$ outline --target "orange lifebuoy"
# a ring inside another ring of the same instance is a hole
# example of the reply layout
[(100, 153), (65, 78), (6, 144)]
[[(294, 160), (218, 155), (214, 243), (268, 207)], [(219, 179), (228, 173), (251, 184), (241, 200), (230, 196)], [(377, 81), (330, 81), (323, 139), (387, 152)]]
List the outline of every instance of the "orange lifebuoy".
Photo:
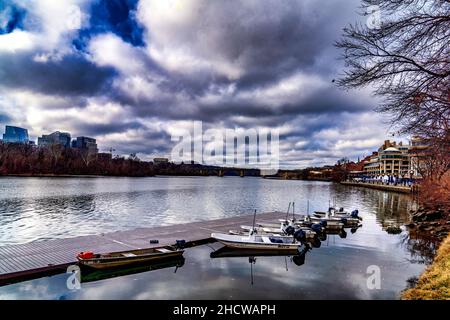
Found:
[(80, 252), (78, 255), (79, 258), (86, 259), (90, 259), (94, 257), (94, 253), (90, 251), (85, 251), (87, 252)]

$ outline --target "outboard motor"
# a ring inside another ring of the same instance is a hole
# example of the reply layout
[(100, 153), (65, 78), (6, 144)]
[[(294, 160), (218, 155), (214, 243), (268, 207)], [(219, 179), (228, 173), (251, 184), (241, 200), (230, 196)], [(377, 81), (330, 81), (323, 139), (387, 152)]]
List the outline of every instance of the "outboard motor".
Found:
[(315, 248), (320, 248), (321, 246), (321, 240), (317, 237), (316, 236), (312, 242), (312, 246)]
[(326, 241), (327, 239), (327, 234), (324, 232), (319, 235), (319, 240), (322, 241)]
[(318, 234), (322, 232), (322, 225), (320, 224), (312, 224), (310, 228), (312, 229), (310, 230), (312, 230)]
[(292, 261), (293, 261), (295, 265), (300, 266), (304, 264), (305, 262), (305, 254), (300, 254), (292, 257)]
[(345, 239), (347, 236), (347, 232), (343, 229), (342, 229), (339, 234), (340, 238), (341, 238)]
[(288, 227), (284, 228), (284, 232), (288, 235), (290, 236), (294, 234), (295, 232), (295, 228), (292, 226), (286, 226)]
[(346, 226), (348, 222), (347, 218), (342, 218), (341, 221), (344, 225), (345, 226)]
[(185, 248), (186, 242), (185, 240), (176, 240), (176, 242), (175, 246), (179, 249), (183, 249)]
[(354, 218), (360, 218), (358, 217), (358, 213), (359, 213), (357, 209), (353, 210), (351, 213), (351, 217)]
[(298, 229), (293, 235), (294, 239), (302, 243), (305, 243), (306, 241), (306, 234), (302, 229)]
[(322, 220), (321, 219), (320, 224), (323, 228), (326, 228), (327, 226), (327, 221), (326, 220)]

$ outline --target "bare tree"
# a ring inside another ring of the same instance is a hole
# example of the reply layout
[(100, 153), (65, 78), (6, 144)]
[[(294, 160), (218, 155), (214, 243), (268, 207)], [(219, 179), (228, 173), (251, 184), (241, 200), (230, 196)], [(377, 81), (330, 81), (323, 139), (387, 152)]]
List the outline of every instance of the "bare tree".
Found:
[(55, 167), (60, 158), (62, 154), (63, 148), (64, 148), (61, 144), (57, 143), (52, 143), (48, 148), (52, 156), (52, 166)]
[(344, 29), (343, 38), (335, 44), (343, 50), (343, 57), (348, 67), (342, 78), (337, 81), (338, 85), (344, 88), (359, 88), (370, 86), (382, 100), (377, 110), (389, 115), (393, 125), (401, 133), (410, 133), (444, 142), (449, 138), (450, 101), (450, 0), (362, 0), (362, 8), (366, 13), (368, 8), (376, 5), (380, 10), (381, 24), (375, 28), (370, 28), (361, 24), (351, 25)]
[(89, 167), (90, 163), (95, 159), (96, 154), (95, 154), (88, 148), (82, 148), (79, 150), (79, 154), (82, 160), (86, 167)]

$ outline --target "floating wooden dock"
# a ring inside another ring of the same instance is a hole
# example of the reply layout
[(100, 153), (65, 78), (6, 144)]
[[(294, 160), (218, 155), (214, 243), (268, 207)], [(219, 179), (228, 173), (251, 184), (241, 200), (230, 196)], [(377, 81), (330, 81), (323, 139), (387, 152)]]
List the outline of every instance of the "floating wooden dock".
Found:
[[(149, 248), (147, 247), (175, 244), (176, 240), (185, 240), (188, 247), (206, 243), (214, 241), (210, 238), (211, 232), (227, 232), (231, 229), (238, 229), (243, 224), (252, 224), (253, 215), (239, 216), (215, 220), (204, 221), (173, 225), (147, 228), (140, 228), (132, 230), (63, 239), (48, 240), (8, 246), (0, 246), (0, 286), (35, 278), (64, 272), (68, 266), (76, 263), (76, 255), (81, 251), (91, 251), (99, 253), (119, 251), (130, 249)], [(277, 212), (257, 214), (258, 221), (272, 222), (285, 217), (287, 213)], [(159, 240), (159, 244), (150, 244), (150, 240)]]
[(381, 190), (388, 191), (398, 192), (403, 193), (410, 193), (414, 190), (412, 188), (407, 186), (393, 185), (388, 185), (372, 183), (354, 182), (345, 181), (340, 183), (344, 185), (363, 187)]

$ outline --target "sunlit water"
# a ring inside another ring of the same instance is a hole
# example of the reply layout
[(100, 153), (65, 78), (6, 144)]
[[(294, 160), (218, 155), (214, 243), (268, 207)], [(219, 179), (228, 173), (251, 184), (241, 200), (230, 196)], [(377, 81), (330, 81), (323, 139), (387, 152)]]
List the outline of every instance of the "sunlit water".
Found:
[[(211, 250), (220, 248), (220, 244), (190, 248), (184, 253), (185, 263), (174, 273), (175, 267), (171, 267), (82, 284), (81, 290), (69, 290), (66, 285), (67, 275), (63, 274), (25, 282), (0, 288), (0, 298), (84, 299), (88, 298), (111, 299), (183, 299), (211, 298), (224, 299), (247, 298), (298, 299), (370, 299), (374, 298), (395, 299), (407, 285), (407, 280), (420, 274), (430, 257), (430, 246), (419, 239), (411, 240), (403, 225), (408, 219), (408, 209), (413, 205), (410, 196), (323, 182), (274, 180), (255, 178), (223, 177), (157, 177), (153, 178), (0, 178), (0, 245), (6, 245), (139, 228), (221, 218), (250, 213), (255, 209), (259, 212), (286, 210), (289, 201), (295, 201), (296, 213), (306, 212), (308, 199), (310, 211), (327, 209), (330, 200), (348, 209), (358, 208), (364, 224), (354, 234), (348, 230), (346, 239), (330, 234), (321, 245), (306, 254), (304, 266), (296, 266), (289, 257), (256, 257), (256, 264), (249, 264), (249, 257), (218, 258), (210, 259)], [(370, 266), (380, 267), (381, 289), (371, 289), (367, 282)], [(402, 234), (392, 235), (383, 230), (390, 225), (402, 226)]]

